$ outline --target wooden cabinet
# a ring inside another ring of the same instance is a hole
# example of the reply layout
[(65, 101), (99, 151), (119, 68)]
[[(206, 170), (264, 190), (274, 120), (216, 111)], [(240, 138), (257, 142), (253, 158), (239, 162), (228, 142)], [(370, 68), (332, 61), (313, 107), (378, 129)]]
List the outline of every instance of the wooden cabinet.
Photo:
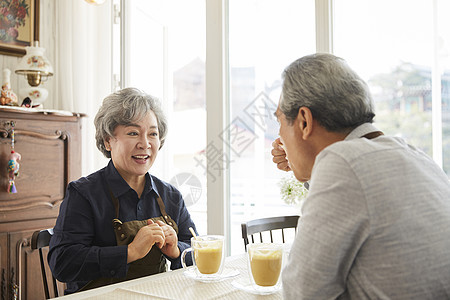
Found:
[[(31, 250), (30, 245), (31, 236), (34, 231), (53, 227), (59, 212), (59, 207), (64, 197), (67, 184), (81, 176), (81, 119), (84, 115), (56, 111), (34, 110), (4, 107), (0, 108), (0, 243), (1, 299), (14, 299), (17, 291), (17, 299), (44, 299), (38, 251)], [(19, 174), (15, 181), (17, 193), (11, 194), (7, 193), (8, 183), (8, 176), (7, 165), (11, 149), (11, 123), (15, 126), (15, 151), (21, 154)]]

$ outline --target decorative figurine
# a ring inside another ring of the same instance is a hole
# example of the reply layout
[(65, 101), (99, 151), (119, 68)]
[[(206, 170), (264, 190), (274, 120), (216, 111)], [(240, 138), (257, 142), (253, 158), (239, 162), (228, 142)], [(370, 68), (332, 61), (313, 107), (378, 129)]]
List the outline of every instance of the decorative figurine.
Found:
[(21, 158), (21, 155), (13, 150), (11, 152), (10, 159), (8, 162), (9, 181), (8, 190), (9, 193), (17, 193), (17, 190), (15, 186), (15, 177), (18, 176), (19, 172), (19, 162)]
[(23, 101), (21, 105), (22, 107), (31, 108), (32, 106), (32, 100), (28, 97), (26, 97)]
[(21, 158), (20, 154), (14, 151), (14, 144), (15, 140), (14, 133), (14, 124), (15, 123), (11, 122), (11, 152), (8, 163), (8, 166), (7, 166), (9, 182), (7, 191), (11, 194), (13, 193), (17, 193), (17, 190), (15, 184), (15, 179), (19, 174), (19, 162)]
[(3, 71), (3, 82), (4, 82), (1, 89), (0, 102), (1, 105), (11, 105), (18, 106), (18, 99), (16, 94), (12, 91), (10, 82), (10, 78), (11, 72), (9, 69), (5, 68)]

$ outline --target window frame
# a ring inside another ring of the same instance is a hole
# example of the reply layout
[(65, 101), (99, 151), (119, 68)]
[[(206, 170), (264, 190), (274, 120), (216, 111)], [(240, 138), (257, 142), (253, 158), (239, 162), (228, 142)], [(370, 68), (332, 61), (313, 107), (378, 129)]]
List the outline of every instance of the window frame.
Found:
[[(206, 0), (206, 94), (207, 116), (207, 145), (213, 142), (219, 152), (229, 155), (229, 149), (223, 140), (219, 138), (219, 133), (226, 130), (226, 126), (230, 121), (230, 73), (228, 37), (229, 11), (229, 0)], [(224, 235), (230, 238), (230, 169), (222, 168), (222, 174), (217, 178), (207, 173), (207, 233)], [(439, 72), (439, 64), (437, 52), (438, 42), (437, 32), (438, 28), (437, 17), (438, 6), (437, 1), (433, 1), (434, 61), (432, 68), (432, 112), (433, 158), (442, 169), (443, 164), (441, 95), (440, 91), (441, 83), (441, 76)], [(316, 52), (322, 52), (333, 53), (333, 23), (334, 19), (333, 12), (334, 0), (315, 0)], [(127, 1), (120, 0), (121, 16), (121, 61), (120, 88), (124, 87), (127, 81), (126, 40), (126, 23)], [(230, 254), (230, 246), (228, 242), (227, 253)], [(207, 159), (207, 165), (212, 162)]]

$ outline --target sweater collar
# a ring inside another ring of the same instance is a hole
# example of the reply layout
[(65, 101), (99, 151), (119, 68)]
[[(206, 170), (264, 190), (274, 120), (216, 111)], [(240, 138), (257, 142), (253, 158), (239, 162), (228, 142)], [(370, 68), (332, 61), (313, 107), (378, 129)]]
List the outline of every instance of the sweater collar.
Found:
[(364, 123), (357, 127), (346, 136), (345, 140), (350, 140), (354, 139), (359, 138), (371, 132), (378, 131), (380, 131), (371, 123)]

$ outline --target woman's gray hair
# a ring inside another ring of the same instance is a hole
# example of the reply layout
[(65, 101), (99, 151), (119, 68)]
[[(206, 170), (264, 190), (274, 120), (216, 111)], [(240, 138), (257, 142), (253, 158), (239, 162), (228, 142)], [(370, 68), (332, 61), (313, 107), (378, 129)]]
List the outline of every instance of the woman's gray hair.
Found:
[(353, 129), (366, 122), (372, 123), (374, 117), (373, 100), (367, 85), (348, 65), (343, 59), (330, 54), (321, 53), (303, 57), (290, 64), (283, 72), (283, 84), (280, 105), (281, 110), (290, 124), (296, 119), (300, 107), (306, 107), (310, 109), (314, 118), (318, 121), (321, 126), (332, 132), (342, 132), (349, 128)]
[(105, 149), (104, 141), (114, 136), (114, 130), (118, 125), (122, 125), (126, 126), (135, 123), (145, 116), (148, 112), (152, 111), (156, 116), (160, 142), (160, 149), (163, 145), (167, 134), (167, 121), (158, 99), (135, 88), (125, 88), (111, 94), (105, 98), (95, 117), (94, 122), (96, 129), (95, 139), (97, 147), (107, 158), (111, 158), (111, 152)]

